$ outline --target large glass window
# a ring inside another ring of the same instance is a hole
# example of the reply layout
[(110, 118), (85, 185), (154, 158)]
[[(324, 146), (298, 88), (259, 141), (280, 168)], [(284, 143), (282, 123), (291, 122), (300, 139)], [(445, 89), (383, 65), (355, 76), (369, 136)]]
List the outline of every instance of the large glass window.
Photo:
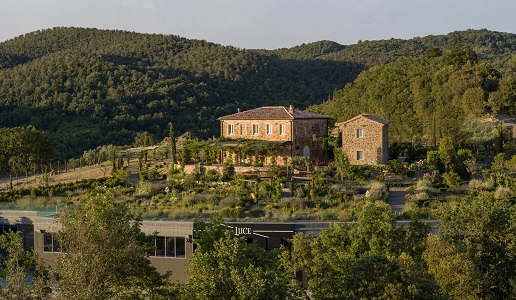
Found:
[(2, 224), (0, 224), (0, 234), (4, 233), (5, 232), (12, 231), (16, 232), (17, 230), (17, 229), (16, 225)]
[(175, 249), (175, 238), (173, 237), (167, 237), (166, 240), (166, 256), (169, 257), (175, 257), (176, 250)]
[(153, 239), (154, 243), (154, 248), (148, 252), (149, 256), (160, 257), (172, 257), (183, 258), (185, 257), (186, 241), (184, 237), (171, 237), (157, 236)]
[(58, 243), (58, 242), (53, 233), (49, 232), (44, 232), (43, 235), (44, 235), (43, 240), (43, 251), (46, 252), (63, 252), (61, 248)]
[(184, 237), (176, 237), (176, 257), (180, 258), (184, 258), (185, 256), (186, 245), (186, 241)]
[(44, 235), (44, 244), (43, 251), (46, 252), (53, 252), (53, 237), (52, 233), (45, 232), (43, 235)]
[(162, 236), (157, 236), (155, 241), (156, 251), (155, 255), (158, 256), (164, 257), (166, 252), (165, 246), (166, 244), (166, 238)]

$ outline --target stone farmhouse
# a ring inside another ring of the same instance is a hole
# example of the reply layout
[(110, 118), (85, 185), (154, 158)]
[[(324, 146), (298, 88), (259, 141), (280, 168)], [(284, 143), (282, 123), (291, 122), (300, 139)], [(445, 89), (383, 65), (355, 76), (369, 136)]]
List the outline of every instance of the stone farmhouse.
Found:
[(343, 149), (347, 154), (350, 163), (354, 165), (363, 165), (388, 164), (388, 133), (389, 121), (384, 120), (369, 114), (362, 114), (344, 122), (335, 124), (340, 128), (342, 135), (342, 145)]
[[(276, 143), (273, 157), (268, 155), (264, 158), (263, 165), (271, 164), (273, 158), (278, 165), (288, 165), (294, 156), (300, 156), (309, 157), (314, 160), (322, 159), (322, 147), (321, 138), (328, 137), (328, 126), (329, 116), (308, 112), (297, 109), (290, 105), (289, 107), (279, 106), (269, 106), (257, 108), (228, 115), (219, 118), (222, 137), (229, 138), (234, 140), (243, 139), (249, 139)], [(245, 162), (251, 159), (250, 157), (232, 157), (233, 161)]]

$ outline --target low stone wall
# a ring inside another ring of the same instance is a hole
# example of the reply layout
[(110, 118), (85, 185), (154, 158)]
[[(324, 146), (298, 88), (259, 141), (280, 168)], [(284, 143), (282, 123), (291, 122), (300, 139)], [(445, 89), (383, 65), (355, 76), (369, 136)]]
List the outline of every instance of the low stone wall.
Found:
[[(269, 170), (269, 167), (264, 167), (242, 166), (234, 166), (235, 171), (237, 174), (242, 173), (257, 171), (265, 171)], [(222, 173), (224, 165), (211, 165), (209, 166), (202, 166), (203, 173), (204, 172), (206, 172), (210, 170), (214, 170), (218, 173)], [(196, 167), (198, 166), (194, 165), (185, 165), (184, 170), (185, 173), (190, 174), (194, 172)], [(180, 169), (180, 165), (176, 165), (176, 169)]]

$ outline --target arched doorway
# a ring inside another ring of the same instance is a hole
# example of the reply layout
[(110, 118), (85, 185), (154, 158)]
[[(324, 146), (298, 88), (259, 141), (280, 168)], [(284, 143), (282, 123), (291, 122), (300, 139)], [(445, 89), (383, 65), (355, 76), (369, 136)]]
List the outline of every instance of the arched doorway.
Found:
[(305, 146), (303, 149), (303, 156), (306, 157), (310, 157), (310, 150), (309, 146)]

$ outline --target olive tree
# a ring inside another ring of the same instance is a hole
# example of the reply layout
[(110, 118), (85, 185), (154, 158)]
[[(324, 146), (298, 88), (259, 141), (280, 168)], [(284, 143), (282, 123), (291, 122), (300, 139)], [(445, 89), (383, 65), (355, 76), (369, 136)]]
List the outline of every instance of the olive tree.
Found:
[(47, 299), (49, 290), (47, 285), (46, 268), (41, 260), (35, 252), (25, 250), (23, 246), (23, 241), (19, 234), (15, 232), (9, 231), (0, 236), (0, 249), (3, 249), (6, 253), (0, 257), (0, 278), (5, 280), (5, 285), (0, 285), (0, 299), (26, 300)]

